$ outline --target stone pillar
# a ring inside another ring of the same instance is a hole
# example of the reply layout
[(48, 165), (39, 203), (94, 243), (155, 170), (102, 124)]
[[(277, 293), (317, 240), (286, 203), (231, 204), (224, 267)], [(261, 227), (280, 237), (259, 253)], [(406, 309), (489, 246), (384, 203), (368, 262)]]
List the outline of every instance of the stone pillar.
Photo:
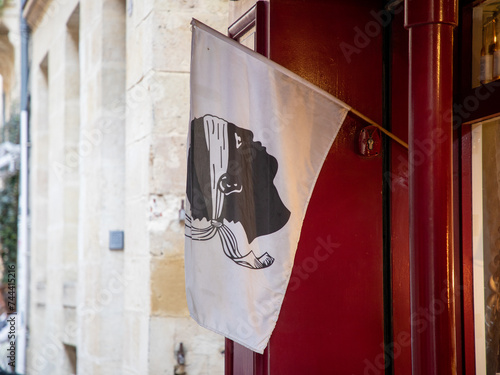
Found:
[(32, 145), (31, 149), (30, 168), (31, 175), (30, 186), (31, 216), (31, 259), (30, 286), (31, 294), (29, 314), (29, 324), (38, 328), (30, 331), (27, 359), (27, 369), (34, 369), (38, 361), (39, 348), (42, 347), (45, 335), (46, 309), (46, 302), (45, 298), (47, 274), (47, 240), (48, 186), (48, 70), (48, 59), (46, 56), (40, 64), (33, 65), (31, 69), (32, 79), (32, 87), (31, 91), (32, 99), (30, 131)]
[(31, 116), (31, 167), (30, 196), (32, 221), (30, 247), (31, 261), (30, 308), (29, 327), (30, 331), (27, 370), (27, 374), (66, 374), (75, 372), (75, 338), (76, 302), (74, 296), (77, 277), (77, 266), (78, 186), (78, 174), (79, 162), (77, 154), (79, 133), (79, 85), (78, 8), (76, 0), (49, 2), (46, 13), (38, 14), (32, 25), (31, 78), (32, 109)]
[(122, 373), (122, 348), (125, 341), (135, 340), (135, 336), (125, 336), (123, 328), (123, 295), (127, 282), (123, 277), (123, 250), (109, 250), (109, 232), (113, 230), (123, 230), (125, 213), (124, 201), (125, 171), (124, 143), (125, 139), (125, 103), (124, 99), (125, 85), (125, 0), (85, 0), (80, 2), (81, 93), (80, 168), (80, 192), (79, 259), (79, 279), (78, 374), (93, 374)]

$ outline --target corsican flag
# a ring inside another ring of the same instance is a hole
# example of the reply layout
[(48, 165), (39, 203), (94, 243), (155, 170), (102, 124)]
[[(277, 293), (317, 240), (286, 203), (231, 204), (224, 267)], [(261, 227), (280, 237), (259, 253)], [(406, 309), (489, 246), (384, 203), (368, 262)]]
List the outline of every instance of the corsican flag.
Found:
[(227, 337), (259, 353), (263, 352), (277, 321), (290, 277), (302, 225), (308, 203), (325, 158), (350, 107), (286, 69), (193, 19), (191, 70), (191, 107), (188, 143), (188, 161), (185, 259), (187, 300), (191, 316), (202, 326)]

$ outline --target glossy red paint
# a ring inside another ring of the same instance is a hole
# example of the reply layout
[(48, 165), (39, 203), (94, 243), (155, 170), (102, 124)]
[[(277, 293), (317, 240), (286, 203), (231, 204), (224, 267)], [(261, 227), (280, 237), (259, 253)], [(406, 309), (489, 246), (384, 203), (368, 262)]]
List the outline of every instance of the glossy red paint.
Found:
[[(349, 115), (328, 156), (312, 196), (304, 224), (291, 280), (279, 320), (266, 353), (262, 356), (249, 352), (235, 344), (227, 345), (234, 355), (233, 362), (228, 362), (227, 374), (282, 374), (317, 373), (345, 375), (384, 372), (383, 330), (381, 186), (382, 182), (381, 157), (364, 158), (357, 153), (357, 140), (360, 132), (367, 124)], [(369, 29), (373, 33), (360, 49), (356, 41), (368, 26), (377, 22), (373, 15), (379, 15), (383, 6), (375, 7), (371, 1), (340, 2), (272, 0), (270, 4), (271, 44), (271, 58), (333, 94), (380, 123), (381, 119), (381, 28)], [(352, 48), (357, 52), (349, 54), (342, 47)]]
[(457, 26), (458, 20), (458, 1), (454, 0), (420, 0), (417, 2), (411, 2), (414, 0), (405, 0), (405, 25), (407, 28), (411, 28), (415, 26), (427, 24), (448, 24), (453, 27)]
[(454, 237), (453, 241), (454, 245), (454, 249), (453, 253), (454, 257), (454, 281), (455, 313), (456, 359), (457, 366), (456, 371), (456, 375), (464, 375), (463, 356), (463, 332), (462, 328), (463, 320), (463, 313), (462, 308), (463, 304), (461, 284), (462, 286), (462, 257), (461, 246), (462, 242), (461, 235), (461, 218), (460, 214), (461, 200), (460, 188), (461, 184), (460, 160), (461, 134), (460, 129), (453, 128), (453, 215)]
[[(382, 204), (381, 199), (382, 171), (382, 157), (364, 158), (357, 153), (358, 134), (367, 124), (356, 118), (348, 116), (325, 162), (309, 204), (302, 231), (290, 283), (276, 327), (269, 345), (269, 370), (272, 375), (315, 374), (347, 375), (384, 372), (383, 331), (382, 244)], [(372, 1), (311, 1), (271, 0), (270, 5), (270, 58), (331, 93), (379, 123), (381, 119), (381, 32), (373, 36), (365, 47), (346, 57), (341, 48), (342, 42), (355, 46), (356, 29), (364, 30), (365, 26), (374, 19), (369, 11), (380, 11)]]
[[(394, 355), (394, 374), (411, 375), (411, 344), (407, 339), (411, 333), (410, 316), (409, 241), (409, 211), (408, 180), (409, 176), (408, 159), (408, 151), (392, 141), (391, 146), (391, 170), (389, 175), (391, 184), (391, 236), (392, 270), (393, 338), (395, 348)], [(404, 27), (404, 15), (401, 11), (393, 20), (392, 29), (392, 119), (391, 124), (392, 132), (404, 140), (408, 141), (408, 32)]]
[[(380, 179), (380, 160), (362, 159), (351, 149), (362, 126), (350, 117), (339, 134), (340, 140), (332, 149), (326, 161), (312, 197), (302, 232), (291, 280), (276, 328), (271, 338), (271, 374), (331, 373), (336, 374), (363, 374), (367, 368), (383, 369), (383, 331), (381, 241), (381, 230), (372, 215), (381, 215), (379, 183), (372, 187), (370, 182)], [(332, 200), (332, 195), (343, 198)]]
[(225, 370), (225, 375), (261, 375), (268, 374), (267, 368), (268, 370), (269, 349), (267, 347), (262, 355), (254, 352), (231, 340), (226, 339)]
[(409, 156), (410, 174), (409, 183), (410, 205), (410, 283), (412, 323), (412, 370), (414, 375), (443, 375), (456, 374), (454, 289), (453, 268), (453, 229), (452, 210), (453, 206), (452, 185), (452, 125), (450, 117), (444, 114), (452, 108), (453, 92), (452, 62), (453, 50), (453, 29), (457, 22), (456, 1), (448, 0), (429, 0), (418, 3), (406, 0), (405, 19), (410, 35), (409, 44), (410, 66), (409, 70), (409, 139), (410, 151)]
[[(470, 125), (465, 125), (457, 136), (454, 153), (460, 189), (455, 188), (455, 228), (460, 227), (461, 252), (453, 257), (452, 249), (451, 124), (438, 116), (451, 102), (451, 30), (456, 14), (456, 3), (448, 0), (413, 1), (412, 13), (407, 13), (407, 26), (412, 29), (412, 162), (408, 165), (408, 153), (398, 145), (392, 144), (391, 195), (393, 315), (394, 344), (403, 344), (394, 356), (394, 374), (412, 375), (411, 346), (405, 336), (411, 329), (412, 316), (416, 317), (414, 328), (426, 328), (415, 337), (413, 374), (454, 374), (453, 334), (457, 331), (458, 349), (457, 374), (475, 375), (472, 274), (471, 157)], [(295, 269), (276, 330), (264, 355), (252, 353), (242, 347), (226, 346), (227, 353), (235, 353), (227, 363), (226, 374), (270, 375), (307, 373), (344, 374), (383, 373), (378, 365), (382, 351), (381, 316), (382, 312), (380, 239), (378, 228), (367, 221), (376, 220), (379, 190), (373, 187), (381, 181), (371, 172), (380, 167), (354, 155), (357, 132), (366, 124), (349, 117), (327, 159), (311, 201), (297, 255)], [(351, 54), (349, 63), (338, 48), (343, 41), (354, 45), (355, 27), (362, 28), (370, 21), (368, 1), (328, 1), (271, 0), (272, 9), (271, 57), (380, 122), (379, 80), (380, 42), (378, 36), (359, 52)], [(462, 9), (459, 41), (461, 54), (455, 72), (455, 92), (458, 104), (471, 95), (491, 93), (475, 111), (460, 119), (460, 123), (489, 117), (497, 113), (500, 93), (491, 83), (476, 89), (470, 89), (471, 65), (471, 28), (472, 6), (465, 4)], [(405, 141), (408, 137), (408, 32), (403, 29), (404, 13), (395, 16), (393, 27), (392, 131)], [(309, 257), (314, 253), (316, 239), (330, 235), (341, 245), (330, 258), (318, 263), (314, 272), (304, 272), (305, 265), (315, 268)], [(412, 291), (415, 308), (410, 310), (410, 276), (408, 180), (412, 176)], [(441, 291), (445, 293), (445, 309), (436, 316), (423, 311), (431, 301), (440, 301)], [(455, 257), (455, 283), (462, 283), (462, 294), (452, 289), (451, 261)], [(453, 294), (457, 297), (457, 327), (453, 327)], [(357, 244), (357, 248), (344, 254), (341, 250), (349, 243)], [(340, 202), (330, 202), (333, 194), (343, 197)], [(431, 153), (425, 153), (428, 144), (437, 145)], [(433, 219), (419, 222), (418, 216)], [(425, 157), (422, 163), (418, 158), (422, 152)], [(374, 326), (364, 325), (367, 318)]]
[(225, 375), (233, 375), (234, 373), (234, 343), (231, 339), (225, 338), (225, 344), (224, 363)]
[(462, 128), (461, 147), (461, 217), (462, 221), (461, 225), (462, 229), (462, 284), (463, 289), (462, 293), (463, 303), (463, 350), (464, 372), (467, 375), (475, 375), (474, 318), (473, 291), (473, 259), (472, 236), (472, 146), (471, 127), (466, 125)]

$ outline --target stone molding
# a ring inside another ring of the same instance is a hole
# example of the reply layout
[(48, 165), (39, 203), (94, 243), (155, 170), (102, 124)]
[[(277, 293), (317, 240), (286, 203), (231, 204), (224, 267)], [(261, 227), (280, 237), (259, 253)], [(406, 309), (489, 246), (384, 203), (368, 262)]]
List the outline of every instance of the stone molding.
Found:
[(27, 0), (23, 10), (23, 16), (32, 30), (39, 24), (47, 10), (52, 0)]

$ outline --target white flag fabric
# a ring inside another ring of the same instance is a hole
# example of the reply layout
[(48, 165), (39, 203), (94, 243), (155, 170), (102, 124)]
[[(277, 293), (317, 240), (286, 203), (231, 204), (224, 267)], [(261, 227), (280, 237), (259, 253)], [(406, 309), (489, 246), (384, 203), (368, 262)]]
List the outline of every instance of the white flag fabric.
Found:
[(185, 246), (186, 292), (190, 314), (200, 325), (227, 337), (259, 353), (263, 352), (275, 327), (290, 277), (307, 205), (326, 156), (350, 108), (344, 103), (279, 65), (193, 19), (191, 70), (191, 107), (188, 143), (188, 163)]

